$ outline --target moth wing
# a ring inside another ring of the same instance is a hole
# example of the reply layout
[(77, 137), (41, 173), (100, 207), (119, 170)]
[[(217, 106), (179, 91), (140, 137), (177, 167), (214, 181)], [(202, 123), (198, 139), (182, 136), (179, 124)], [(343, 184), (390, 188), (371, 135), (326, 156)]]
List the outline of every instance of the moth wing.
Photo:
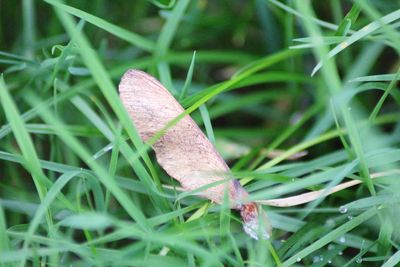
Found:
[[(186, 114), (180, 121), (170, 128), (166, 132), (153, 146), (157, 160), (161, 166), (170, 176), (179, 181), (185, 190), (194, 190), (212, 183), (219, 182), (229, 177), (229, 168), (223, 159), (191, 117)], [(146, 141), (184, 111), (182, 107), (169, 92), (159, 81), (144, 72), (137, 70), (128, 70), (123, 76), (119, 85), (120, 97), (142, 139)], [(226, 186), (231, 200), (237, 200), (239, 196), (244, 198), (247, 194), (236, 180), (229, 180), (201, 191), (200, 195), (218, 203), (222, 202)]]

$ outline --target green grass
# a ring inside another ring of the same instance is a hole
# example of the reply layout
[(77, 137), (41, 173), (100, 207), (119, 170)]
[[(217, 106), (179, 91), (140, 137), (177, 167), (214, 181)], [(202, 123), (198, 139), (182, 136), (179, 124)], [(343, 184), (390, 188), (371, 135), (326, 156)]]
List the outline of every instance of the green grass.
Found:
[[(194, 1), (143, 0), (139, 1), (92, 1), (1, 1), (0, 33), (0, 266), (373, 266), (397, 266), (400, 262), (400, 234), (397, 221), (400, 215), (399, 174), (400, 149), (399, 40), (400, 5), (395, 1), (310, 1), (306, 0)], [(253, 240), (243, 232), (239, 214), (224, 205), (219, 206), (177, 189), (179, 185), (160, 168), (148, 144), (142, 143), (117, 94), (119, 78), (129, 68), (141, 69), (157, 77), (187, 110), (166, 127), (172, 126), (186, 114), (190, 114), (225, 157), (234, 174), (246, 188), (254, 201), (295, 195), (312, 190), (328, 189), (342, 182), (354, 179), (361, 180), (362, 184), (299, 206), (284, 208), (263, 206), (274, 228), (271, 240)], [(294, 161), (287, 159), (300, 151), (307, 151), (308, 155)], [(284, 150), (274, 158), (269, 157), (270, 151)]]

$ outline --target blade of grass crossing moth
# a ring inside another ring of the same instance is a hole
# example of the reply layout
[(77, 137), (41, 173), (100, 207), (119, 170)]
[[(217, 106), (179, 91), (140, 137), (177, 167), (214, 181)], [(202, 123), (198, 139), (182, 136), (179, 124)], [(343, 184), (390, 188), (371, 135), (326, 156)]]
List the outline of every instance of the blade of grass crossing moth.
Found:
[[(110, 177), (106, 169), (101, 165), (95, 161), (93, 159), (89, 153), (85, 148), (74, 136), (70, 135), (63, 122), (53, 116), (51, 112), (45, 107), (42, 105), (38, 111), (42, 119), (49, 124), (55, 129), (57, 134), (63, 142), (83, 160), (94, 172), (99, 179), (111, 192), (130, 217), (134, 219), (143, 230), (147, 232), (152, 231), (146, 219), (140, 209), (138, 209), (125, 192), (117, 184), (113, 177)], [(40, 102), (34, 94), (28, 94), (26, 100), (33, 106), (37, 106)]]
[(219, 213), (220, 229), (220, 234), (222, 243), (227, 242), (227, 238), (230, 233), (230, 218), (231, 214), (230, 203), (228, 188), (226, 185), (224, 192), (223, 193), (223, 201), (221, 207), (221, 212)]
[[(40, 199), (43, 199), (44, 195), (46, 194), (47, 186), (51, 184), (43, 172), (41, 168), (40, 164), (34, 145), (20, 116), (17, 107), (14, 102), (9, 93), (2, 74), (1, 74), (0, 79), (0, 100), (7, 119), (10, 124), (11, 128), (16, 139), (18, 145), (21, 150), (24, 161), (24, 165), (28, 170), (30, 172)], [(49, 229), (51, 229), (53, 224), (52, 219), (50, 211), (46, 212), (46, 221), (48, 225)]]
[(78, 9), (59, 2), (60, 1), (47, 0), (43, 0), (46, 2), (70, 14), (80, 18), (94, 25), (99, 28), (104, 30), (111, 34), (136, 46), (144, 50), (150, 52), (154, 50), (155, 44), (151, 41), (137, 34), (122, 28), (118, 26), (108, 22), (103, 19)]
[(193, 74), (194, 66), (196, 55), (196, 51), (194, 51), (192, 57), (188, 72), (186, 77), (184, 85), (181, 91), (181, 93), (179, 97), (179, 102), (186, 98), (189, 89), (191, 84)]

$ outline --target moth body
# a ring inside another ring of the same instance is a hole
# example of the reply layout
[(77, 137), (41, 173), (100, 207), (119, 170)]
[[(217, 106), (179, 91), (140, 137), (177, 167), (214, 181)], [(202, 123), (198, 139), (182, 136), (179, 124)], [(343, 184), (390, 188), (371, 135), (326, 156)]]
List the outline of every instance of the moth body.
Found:
[[(202, 189), (200, 195), (219, 204), (223, 202), (225, 189), (227, 190), (232, 208), (239, 210), (244, 221), (244, 230), (254, 238), (258, 237), (256, 230), (259, 224), (258, 208), (256, 204), (247, 202), (248, 194), (238, 181), (231, 176), (230, 169), (217, 151), (198, 126), (188, 114), (166, 131), (152, 146), (155, 152), (158, 163), (170, 176), (179, 181), (183, 188), (188, 191)], [(124, 74), (119, 85), (119, 91), (120, 97), (143, 141), (145, 142), (166, 127), (168, 123), (184, 112), (183, 108), (160, 82), (145, 72), (131, 69)], [(265, 237), (269, 236), (269, 229), (261, 234)]]

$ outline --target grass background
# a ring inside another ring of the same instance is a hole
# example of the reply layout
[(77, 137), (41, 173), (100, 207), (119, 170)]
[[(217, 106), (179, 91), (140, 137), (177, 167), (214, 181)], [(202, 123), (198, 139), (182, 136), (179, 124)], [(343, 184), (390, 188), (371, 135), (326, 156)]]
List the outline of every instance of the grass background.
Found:
[[(304, 0), (204, 1), (116, 1), (96, 0), (90, 1), (25, 0), (0, 2), (0, 69), (3, 74), (0, 83), (0, 262), (2, 266), (322, 266), (394, 266), (400, 261), (398, 219), (400, 215), (399, 175), (400, 97), (398, 88), (400, 36), (398, 30), (400, 14), (398, 1), (308, 1)], [(129, 68), (138, 68), (153, 74), (170, 90), (212, 140), (255, 201), (294, 195), (307, 191), (330, 188), (346, 180), (359, 179), (363, 184), (297, 207), (279, 208), (264, 206), (274, 227), (272, 239), (255, 241), (243, 233), (238, 213), (173, 188), (177, 184), (159, 168), (152, 153), (144, 147), (119, 100), (116, 89), (120, 77)], [(307, 150), (307, 155), (295, 161), (286, 160), (292, 155)], [(270, 152), (277, 149), (284, 151), (271, 159)]]

